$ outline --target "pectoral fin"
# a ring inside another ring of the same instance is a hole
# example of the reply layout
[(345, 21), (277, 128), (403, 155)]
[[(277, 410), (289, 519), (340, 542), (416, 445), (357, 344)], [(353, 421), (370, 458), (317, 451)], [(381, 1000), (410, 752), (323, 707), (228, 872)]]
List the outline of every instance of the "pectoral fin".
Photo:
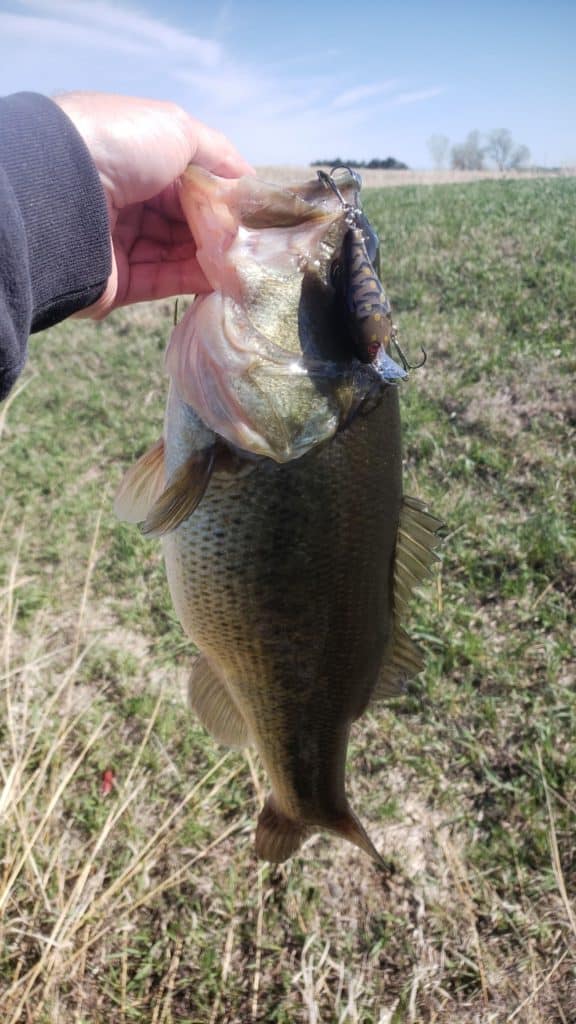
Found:
[(164, 441), (161, 437), (126, 473), (117, 492), (114, 502), (114, 510), (117, 517), (122, 521), (133, 523), (139, 523), (145, 520), (150, 509), (161, 493), (164, 486)]
[(246, 227), (256, 229), (290, 227), (304, 223), (312, 219), (319, 219), (327, 214), (324, 210), (310, 204), (294, 193), (284, 189), (266, 184), (252, 195), (240, 208), (241, 223)]
[(224, 681), (219, 678), (204, 656), (200, 656), (193, 667), (188, 684), (188, 701), (201, 722), (217, 741), (231, 747), (241, 748), (248, 745), (250, 741), (248, 730), (244, 718), (229, 694)]
[(216, 447), (214, 445), (191, 455), (176, 471), (171, 477), (166, 488), (150, 509), (142, 526), (142, 534), (151, 537), (161, 536), (175, 529), (191, 515), (200, 502), (207, 488), (214, 466)]

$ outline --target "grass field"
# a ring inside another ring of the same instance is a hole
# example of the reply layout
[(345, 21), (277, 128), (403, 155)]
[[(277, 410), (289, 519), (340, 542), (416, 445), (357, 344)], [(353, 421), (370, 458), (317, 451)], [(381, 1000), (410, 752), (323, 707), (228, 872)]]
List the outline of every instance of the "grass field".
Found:
[(252, 831), (266, 786), (256, 759), (219, 748), (185, 710), (183, 694), (191, 652), (170, 605), (158, 546), (114, 519), (110, 501), (123, 472), (160, 433), (166, 383), (160, 366), (173, 315), (172, 303), (117, 313), (100, 325), (72, 321), (32, 340), (29, 366), (11, 400), (0, 409), (2, 503), (1, 564), (0, 1018), (4, 1024), (243, 1024), (250, 1021), (315, 1024), (573, 1024), (576, 1019), (576, 705), (574, 663), (576, 569), (575, 510), (576, 179), (389, 189), (367, 193), (365, 206), (381, 233), (383, 274), (408, 355), (427, 349), (429, 362), (402, 387), (406, 492), (424, 498), (446, 523), (441, 569), (414, 604), (411, 631), (427, 652), (427, 669), (403, 698), (364, 717), (354, 733), (348, 768), (352, 801), (377, 845), (396, 865), (387, 881), (363, 854), (326, 835), (309, 840), (298, 857), (277, 869), (255, 862)]

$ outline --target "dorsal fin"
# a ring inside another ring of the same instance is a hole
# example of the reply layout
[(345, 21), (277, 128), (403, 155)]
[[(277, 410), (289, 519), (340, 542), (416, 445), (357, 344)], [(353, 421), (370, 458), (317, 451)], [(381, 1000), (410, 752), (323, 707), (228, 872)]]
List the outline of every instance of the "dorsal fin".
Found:
[(376, 701), (398, 696), (403, 693), (407, 681), (422, 671), (424, 664), (422, 653), (418, 645), (400, 628), (396, 628), (388, 656), (383, 665), (371, 698)]
[(164, 441), (161, 437), (151, 448), (147, 450), (127, 472), (124, 476), (114, 500), (114, 510), (117, 517), (122, 521), (137, 523), (144, 521), (150, 509), (161, 493), (164, 486)]
[(417, 585), (429, 575), (431, 567), (438, 559), (435, 550), (439, 543), (438, 532), (443, 523), (429, 512), (424, 504), (416, 499), (404, 496), (400, 516), (396, 545), (394, 575), (394, 602), (395, 616), (399, 618), (407, 603), (412, 598)]
[(428, 510), (427, 504), (421, 500), (404, 494), (402, 500), (402, 505), (401, 516), (406, 519), (412, 519), (425, 525), (429, 532), (436, 533), (443, 524), (441, 520)]

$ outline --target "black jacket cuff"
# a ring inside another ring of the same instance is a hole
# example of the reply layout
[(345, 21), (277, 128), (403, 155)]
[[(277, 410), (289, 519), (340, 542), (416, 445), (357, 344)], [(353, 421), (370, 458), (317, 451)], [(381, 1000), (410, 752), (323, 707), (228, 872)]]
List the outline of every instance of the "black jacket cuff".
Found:
[[(84, 142), (72, 122), (54, 102), (39, 94), (19, 93), (0, 100), (0, 181), (4, 224), (0, 272), (0, 303), (11, 322), (0, 328), (0, 375), (4, 369), (9, 377), (8, 388), (24, 360), (28, 333), (48, 327), (95, 302), (103, 292), (111, 270), (110, 236), (106, 198), (96, 167)], [(8, 389), (0, 383), (0, 395)]]

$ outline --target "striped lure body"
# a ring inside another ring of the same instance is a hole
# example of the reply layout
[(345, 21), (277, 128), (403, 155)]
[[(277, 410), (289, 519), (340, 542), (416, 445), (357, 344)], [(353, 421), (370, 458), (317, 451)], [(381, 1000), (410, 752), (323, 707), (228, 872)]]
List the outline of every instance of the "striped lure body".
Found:
[[(338, 197), (345, 211), (348, 229), (344, 238), (341, 255), (332, 268), (332, 281), (336, 294), (336, 299), (344, 313), (356, 356), (362, 363), (374, 365), (383, 380), (393, 383), (406, 377), (406, 367), (400, 368), (388, 355), (391, 342), (395, 342), (395, 330), (392, 320), (392, 310), (380, 281), (379, 237), (360, 208), (359, 197), (361, 178), (357, 173), (344, 165), (337, 165), (330, 173), (317, 171), (319, 181)], [(352, 205), (345, 199), (334, 176), (336, 170), (345, 170), (357, 186)]]
[(374, 362), (382, 349), (388, 349), (392, 338), (393, 328), (391, 307), (374, 266), (368, 254), (365, 236), (361, 226), (355, 224), (350, 227), (344, 240), (342, 272), (342, 284), (346, 306), (350, 317), (357, 357), (363, 362)]

